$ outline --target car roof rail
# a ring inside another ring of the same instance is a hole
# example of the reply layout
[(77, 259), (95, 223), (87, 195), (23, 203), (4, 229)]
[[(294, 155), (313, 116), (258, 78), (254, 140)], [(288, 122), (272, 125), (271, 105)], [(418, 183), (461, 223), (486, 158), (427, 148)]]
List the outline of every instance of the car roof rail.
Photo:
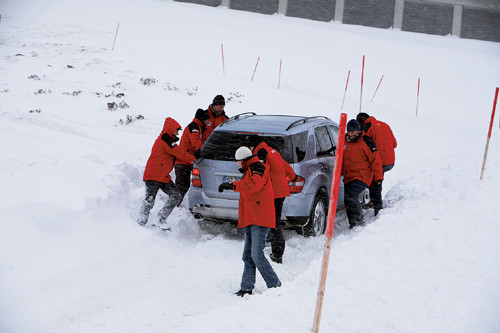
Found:
[(303, 124), (309, 121), (317, 119), (329, 119), (328, 117), (324, 116), (314, 116), (310, 117), (305, 117), (294, 122), (288, 126), (286, 130), (288, 131), (290, 129), (301, 124)]
[(251, 117), (257, 115), (255, 112), (246, 112), (234, 116), (228, 119), (218, 126), (223, 126), (228, 123), (234, 120), (237, 120), (243, 117), (246, 118)]

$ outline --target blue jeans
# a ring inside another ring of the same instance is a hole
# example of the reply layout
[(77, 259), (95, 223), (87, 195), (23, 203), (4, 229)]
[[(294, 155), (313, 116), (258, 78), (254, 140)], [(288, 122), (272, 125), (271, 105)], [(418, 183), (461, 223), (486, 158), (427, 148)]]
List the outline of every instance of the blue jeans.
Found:
[(241, 284), (241, 290), (250, 291), (254, 289), (256, 278), (256, 267), (264, 279), (268, 288), (280, 286), (280, 281), (264, 254), (265, 241), (270, 228), (256, 225), (251, 225), (244, 228), (245, 241), (242, 259), (244, 263), (244, 269)]

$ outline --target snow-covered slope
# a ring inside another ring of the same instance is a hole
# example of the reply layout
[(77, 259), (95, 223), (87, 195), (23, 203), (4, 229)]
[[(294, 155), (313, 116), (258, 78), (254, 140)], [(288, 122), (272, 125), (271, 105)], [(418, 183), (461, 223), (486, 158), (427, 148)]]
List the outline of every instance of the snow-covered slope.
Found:
[[(500, 44), (304, 20), (276, 15), (268, 16), (168, 1), (121, 1), (5, 0), (0, 3), (0, 267), (0, 332), (305, 332), (311, 330), (317, 291), (324, 237), (304, 238), (291, 231), (286, 231), (287, 246), (283, 265), (274, 266), (284, 286), (268, 291), (259, 275), (255, 294), (242, 299), (232, 294), (238, 290), (242, 269), (242, 234), (232, 226), (204, 223), (194, 220), (184, 208), (175, 209), (168, 221), (173, 231), (165, 235), (136, 225), (135, 218), (144, 194), (142, 173), (152, 145), (161, 130), (165, 117), (171, 116), (186, 127), (198, 107), (206, 108), (214, 96), (221, 93), (229, 100), (225, 110), (230, 116), (247, 111), (269, 114), (324, 115), (338, 121), (348, 71), (350, 78), (343, 112), (353, 119), (359, 110), (362, 56), (366, 56), (363, 110), (390, 124), (398, 140), (396, 165), (384, 182), (385, 209), (375, 218), (370, 210), (365, 217), (373, 223), (362, 229), (348, 231), (345, 213), (338, 213), (323, 310), (321, 332), (498, 332), (500, 328), (500, 213), (500, 158), (498, 117), (493, 130), (484, 180), (479, 180), (495, 88), (500, 84)], [(421, 78), (419, 108), (416, 116), (417, 78)], [(382, 74), (384, 78), (374, 100), (370, 102)], [(221, 43), (224, 47), (225, 76), (222, 69)], [(259, 63), (254, 80), (250, 81), (258, 56)], [(165, 198), (159, 195), (153, 215)], [(278, 86), (280, 59), (282, 64), (280, 90)], [(114, 102), (118, 108), (109, 111), (108, 104)], [(112, 49), (118, 23), (118, 36)]]

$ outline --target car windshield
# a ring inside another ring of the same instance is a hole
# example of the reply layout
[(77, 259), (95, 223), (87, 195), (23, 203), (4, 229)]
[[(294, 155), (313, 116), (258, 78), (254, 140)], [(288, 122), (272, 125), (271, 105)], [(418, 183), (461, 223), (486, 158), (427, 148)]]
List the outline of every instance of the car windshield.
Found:
[[(215, 131), (210, 136), (203, 146), (201, 153), (201, 158), (228, 161), (234, 161), (235, 152), (239, 147), (247, 145), (248, 133), (239, 133)], [(292, 144), (289, 136), (267, 136), (263, 136), (265, 142), (271, 147), (277, 150), (288, 163), (294, 163)]]

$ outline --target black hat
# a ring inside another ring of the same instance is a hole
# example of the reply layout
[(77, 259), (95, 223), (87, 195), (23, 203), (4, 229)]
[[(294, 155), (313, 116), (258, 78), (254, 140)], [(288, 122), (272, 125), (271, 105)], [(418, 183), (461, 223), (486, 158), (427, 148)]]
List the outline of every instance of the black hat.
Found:
[(355, 119), (351, 119), (347, 124), (347, 131), (359, 131), (361, 130), (359, 122)]
[(209, 119), (210, 117), (207, 111), (200, 108), (196, 111), (195, 118), (201, 121), (202, 123), (205, 120)]
[(361, 125), (370, 117), (369, 114), (362, 112), (363, 113), (358, 113), (358, 116), (357, 114), (356, 119)]
[(222, 95), (219, 95), (215, 96), (213, 100), (212, 105), (216, 106), (217, 105), (225, 105), (225, 100), (223, 96)]
[(253, 147), (255, 147), (259, 145), (263, 140), (259, 135), (256, 134), (252, 134), (247, 137), (247, 142), (248, 146)]

